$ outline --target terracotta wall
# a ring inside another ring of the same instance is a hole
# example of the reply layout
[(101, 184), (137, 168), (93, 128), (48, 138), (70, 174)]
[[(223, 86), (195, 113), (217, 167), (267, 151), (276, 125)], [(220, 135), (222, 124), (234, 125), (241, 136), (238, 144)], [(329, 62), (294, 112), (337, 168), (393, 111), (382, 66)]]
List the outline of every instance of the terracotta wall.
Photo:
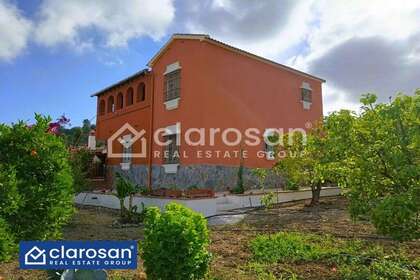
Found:
[[(308, 123), (312, 123), (322, 118), (322, 110), (321, 81), (305, 77), (224, 49), (205, 41), (186, 40), (175, 40), (170, 47), (158, 60), (153, 67), (154, 84), (155, 92), (154, 128), (168, 126), (180, 122), (183, 131), (191, 127), (205, 128), (207, 133), (209, 128), (236, 128), (242, 131), (250, 127), (258, 128), (263, 132), (265, 128), (306, 128)], [(231, 151), (230, 155), (234, 155), (234, 151), (240, 151), (240, 145), (229, 147), (223, 144), (219, 133), (216, 138), (215, 146), (191, 147), (181, 144), (181, 154), (185, 153), (190, 157), (181, 159), (181, 164), (213, 164), (238, 166), (240, 157), (227, 158), (214, 156), (216, 151)], [(164, 105), (164, 83), (163, 76), (166, 66), (177, 61), (181, 64), (181, 99), (178, 108), (172, 111), (166, 111)], [(247, 147), (242, 145), (243, 149), (248, 151), (248, 158), (244, 159), (245, 166), (252, 167), (269, 167), (274, 162), (256, 157), (256, 152), (263, 149), (263, 144), (257, 147)], [(304, 110), (301, 101), (301, 94), (300, 87), (304, 81), (311, 85), (313, 103), (310, 110)], [(212, 158), (196, 158), (196, 150), (213, 150)], [(154, 163), (161, 163), (160, 159), (153, 159)], [(154, 150), (163, 150), (154, 144)]]
[[(98, 108), (97, 119), (96, 138), (99, 140), (106, 141), (119, 129), (126, 123), (130, 124), (135, 129), (138, 131), (145, 129), (148, 136), (150, 133), (150, 106), (152, 90), (151, 87), (151, 75), (138, 77), (131, 81), (98, 97)], [(115, 103), (119, 92), (123, 93), (124, 97), (124, 105), (122, 109), (117, 109), (112, 113), (107, 113), (107, 103), (109, 96), (113, 95)], [(143, 82), (146, 87), (145, 101), (137, 102), (137, 97), (136, 97), (138, 85)], [(126, 102), (127, 101), (126, 96), (127, 91), (131, 86), (134, 90), (134, 101), (133, 105), (127, 105)], [(106, 112), (103, 116), (99, 114), (99, 102), (104, 99), (106, 103)], [(118, 141), (113, 141), (113, 152), (122, 153), (123, 147)], [(134, 158), (132, 161), (133, 164), (146, 164), (147, 160), (146, 158)], [(141, 152), (140, 141), (133, 144), (133, 153), (137, 153)], [(122, 160), (119, 158), (108, 158), (107, 164), (119, 164)], [(125, 130), (121, 135), (129, 134), (129, 130)]]

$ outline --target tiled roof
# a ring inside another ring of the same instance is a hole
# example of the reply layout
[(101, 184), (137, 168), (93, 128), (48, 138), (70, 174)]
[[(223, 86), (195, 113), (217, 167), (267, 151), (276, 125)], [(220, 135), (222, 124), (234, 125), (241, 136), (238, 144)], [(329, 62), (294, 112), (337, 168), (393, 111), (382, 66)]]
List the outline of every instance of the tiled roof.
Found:
[(142, 70), (137, 72), (130, 76), (111, 85), (93, 94), (91, 94), (91, 97), (98, 96), (121, 85), (126, 83), (137, 77), (142, 76), (148, 73), (150, 69), (146, 68)]

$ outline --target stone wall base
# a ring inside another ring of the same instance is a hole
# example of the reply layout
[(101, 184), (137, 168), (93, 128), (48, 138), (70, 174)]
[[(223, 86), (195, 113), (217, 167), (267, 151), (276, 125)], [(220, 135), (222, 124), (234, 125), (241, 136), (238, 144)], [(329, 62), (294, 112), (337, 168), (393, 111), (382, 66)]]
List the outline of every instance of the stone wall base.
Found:
[[(201, 188), (209, 188), (215, 191), (224, 191), (232, 189), (236, 186), (238, 177), (238, 167), (214, 165), (179, 165), (176, 173), (172, 174), (166, 173), (164, 167), (160, 165), (152, 165), (152, 180), (153, 188), (166, 188), (175, 187), (178, 189), (185, 189), (194, 186)], [(114, 166), (108, 166), (109, 172), (113, 174), (119, 172), (129, 177), (134, 182), (143, 186), (147, 186), (148, 170), (148, 165), (131, 165), (129, 170), (122, 170), (118, 164)], [(243, 179), (245, 189), (252, 189), (261, 188), (258, 178), (253, 175), (250, 168), (244, 168)], [(275, 174), (269, 169), (269, 173), (264, 183), (264, 187), (269, 188), (278, 188), (282, 187), (284, 182), (283, 178)]]

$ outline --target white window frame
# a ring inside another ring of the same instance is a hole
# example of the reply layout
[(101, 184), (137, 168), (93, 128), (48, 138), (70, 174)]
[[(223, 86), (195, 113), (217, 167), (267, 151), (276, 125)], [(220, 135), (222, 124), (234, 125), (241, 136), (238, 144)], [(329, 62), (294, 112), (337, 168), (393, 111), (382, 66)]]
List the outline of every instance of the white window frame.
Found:
[[(123, 170), (128, 170), (132, 162), (132, 147), (133, 145), (128, 146), (130, 147), (125, 147), (123, 144), (123, 155), (121, 163), (121, 166)], [(132, 136), (131, 134), (127, 134), (129, 135), (125, 135), (121, 138), (123, 138), (124, 142), (131, 142)]]

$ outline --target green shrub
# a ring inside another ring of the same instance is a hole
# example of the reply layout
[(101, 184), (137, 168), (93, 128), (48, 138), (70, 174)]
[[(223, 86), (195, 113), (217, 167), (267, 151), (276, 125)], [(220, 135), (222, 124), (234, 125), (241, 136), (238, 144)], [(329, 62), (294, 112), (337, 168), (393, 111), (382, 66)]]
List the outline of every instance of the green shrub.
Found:
[(419, 215), (419, 210), (418, 203), (419, 197), (414, 198), (418, 200), (413, 202), (413, 198), (406, 194), (390, 197), (388, 197), (382, 200), (373, 211), (372, 220), (375, 226), (380, 233), (392, 236), (395, 239), (399, 240), (420, 238), (420, 228), (418, 219)]
[[(403, 252), (398, 250), (386, 253), (385, 254), (383, 246), (370, 246), (366, 243), (357, 240), (349, 241), (335, 238), (328, 235), (320, 236), (312, 234), (308, 234), (289, 232), (282, 232), (272, 235), (260, 235), (250, 242), (250, 247), (253, 257), (254, 265), (256, 272), (267, 264), (271, 264), (279, 262), (293, 262), (297, 261), (312, 262), (310, 261), (322, 262), (328, 265), (338, 266), (338, 270), (342, 279), (355, 280), (361, 280), (370, 279), (374, 280), (387, 279), (413, 279), (413, 275), (419, 272), (419, 264), (406, 257)], [(254, 264), (260, 264), (260, 266)]]
[(85, 148), (81, 148), (72, 152), (70, 158), (70, 164), (72, 172), (72, 176), (74, 181), (74, 189), (76, 193), (82, 192), (88, 190), (89, 190), (89, 174), (94, 155), (91, 151)]
[(349, 198), (351, 214), (353, 218), (362, 218), (371, 220), (379, 232), (397, 239), (415, 239), (420, 237), (420, 224), (418, 218), (420, 214), (420, 190), (419, 169), (420, 147), (419, 111), (420, 105), (420, 89), (413, 95), (398, 94), (391, 102), (383, 103), (377, 103), (377, 97), (372, 94), (365, 94), (361, 100), (363, 106), (358, 114), (343, 111), (330, 114), (325, 120), (326, 134), (333, 143), (327, 151), (328, 156), (336, 160), (336, 164), (330, 166), (340, 186), (348, 188), (347, 194)]
[(298, 233), (292, 233), (281, 232), (271, 235), (260, 235), (251, 241), (250, 246), (254, 260), (266, 263), (274, 263), (280, 261), (291, 260), (289, 261), (304, 260), (309, 260), (316, 259), (320, 254), (318, 248), (309, 243), (307, 238), (305, 235)]
[(336, 239), (328, 235), (320, 236), (313, 234), (307, 234), (295, 232), (281, 232), (271, 235), (260, 235), (258, 236), (250, 242), (250, 248), (255, 261), (266, 263), (273, 263), (281, 261), (308, 261), (321, 259), (332, 262), (337, 262), (359, 252), (362, 246), (362, 243), (358, 241), (349, 242)]
[(347, 265), (342, 267), (340, 271), (343, 279), (348, 280), (361, 280), (370, 279), (374, 280), (378, 279), (397, 280), (405, 280), (414, 279), (413, 271), (411, 271), (401, 263), (389, 260), (382, 259), (382, 260), (375, 261), (371, 264), (367, 266), (361, 265)]
[(260, 201), (264, 208), (268, 209), (272, 207), (275, 202), (275, 193), (273, 192), (268, 192), (261, 197)]
[(6, 166), (0, 164), (0, 217), (3, 217), (17, 214), (17, 212), (22, 203), (22, 198), (19, 192), (17, 182), (15, 169), (11, 166), (6, 167)]
[(13, 235), (11, 234), (10, 229), (5, 221), (0, 217), (0, 262), (9, 260), (16, 249), (16, 246)]
[[(4, 219), (17, 240), (57, 239), (61, 234), (61, 227), (66, 223), (73, 213), (73, 182), (69, 162), (69, 154), (61, 138), (49, 132), (49, 125), (50, 119), (36, 115), (37, 124), (30, 126), (21, 121), (11, 126), (0, 124), (0, 160), (6, 170), (13, 169), (17, 180), (16, 187), (7, 188), (1, 192), (0, 204), (13, 205), (13, 211), (1, 213)], [(4, 184), (15, 185), (13, 177), (6, 178), (3, 173), (2, 178)], [(14, 198), (18, 198), (15, 202)]]
[(161, 213), (159, 209), (155, 207), (148, 208), (145, 220), (144, 240), (141, 249), (147, 278), (152, 280), (159, 279), (171, 279), (175, 280), (202, 279), (207, 273), (211, 256), (208, 251), (209, 239), (206, 219), (203, 216), (182, 205), (174, 203), (170, 203), (165, 208), (165, 212)]
[[(137, 206), (133, 206), (133, 201), (134, 195), (138, 190), (139, 192), (141, 187), (131, 182), (128, 178), (124, 177), (121, 173), (116, 173), (116, 195), (120, 202), (120, 212), (121, 222), (126, 223), (139, 223), (143, 221), (146, 210), (142, 202), (142, 208), (140, 213), (137, 212), (138, 208)], [(124, 204), (125, 198), (128, 198), (128, 208), (126, 208)]]

